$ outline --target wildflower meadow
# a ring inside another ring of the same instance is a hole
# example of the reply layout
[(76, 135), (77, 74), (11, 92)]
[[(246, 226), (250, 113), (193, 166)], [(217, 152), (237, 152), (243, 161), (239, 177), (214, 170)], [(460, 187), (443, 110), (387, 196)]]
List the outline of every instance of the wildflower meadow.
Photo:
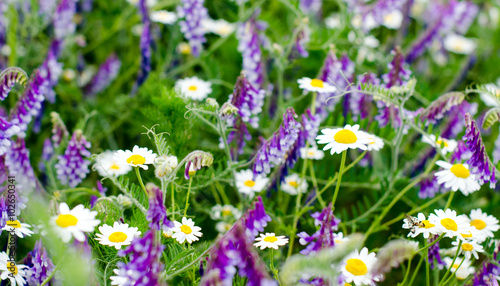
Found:
[(284, 286), (288, 285), (345, 286), (380, 285), (399, 286), (496, 285), (500, 284), (500, 183), (500, 19), (500, 0), (0, 0), (0, 285), (120, 285)]

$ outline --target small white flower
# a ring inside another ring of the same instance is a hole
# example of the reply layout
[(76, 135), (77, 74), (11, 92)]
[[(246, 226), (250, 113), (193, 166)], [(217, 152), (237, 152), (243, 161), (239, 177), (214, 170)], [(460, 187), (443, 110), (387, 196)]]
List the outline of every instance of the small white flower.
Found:
[(254, 244), (254, 245), (262, 250), (266, 248), (270, 248), (277, 249), (281, 246), (286, 245), (289, 241), (289, 239), (284, 236), (276, 236), (275, 233), (266, 233), (265, 235), (260, 233), (260, 237), (259, 237), (254, 240), (258, 242)]
[(471, 228), (469, 225), (467, 217), (463, 215), (457, 216), (456, 211), (448, 209), (445, 211), (436, 209), (434, 214), (430, 214), (429, 219), (430, 223), (436, 225), (439, 234), (445, 233), (445, 237), (457, 237), (463, 240), (462, 233), (467, 233)]
[(6, 226), (2, 229), (9, 232), (14, 232), (18, 237), (23, 238), (25, 237), (23, 236), (31, 236), (34, 232), (29, 229), (31, 227), (29, 224), (25, 223), (20, 223), (19, 220), (13, 221), (8, 220), (6, 223)]
[(175, 156), (168, 156), (164, 155), (156, 158), (154, 164), (155, 162), (155, 176), (160, 179), (170, 175), (174, 169), (178, 166), (178, 158)]
[(177, 21), (177, 17), (176, 13), (164, 10), (158, 10), (160, 11), (155, 11), (150, 14), (151, 21), (161, 23), (170, 25), (175, 23)]
[[(478, 253), (479, 252), (484, 252), (484, 250), (483, 246), (477, 243), (476, 241), (472, 240), (465, 240), (467, 241), (463, 241), (460, 248), (459, 253), (460, 254), (464, 253), (464, 254), (467, 259), (471, 259), (472, 254), (477, 260), (479, 258)], [(457, 249), (459, 244), (459, 240), (452, 242), (452, 245), (454, 245), (453, 251), (456, 252)]]
[(398, 29), (400, 28), (404, 18), (403, 13), (399, 10), (393, 10), (393, 11), (387, 14), (383, 17), (382, 25), (390, 29)]
[(331, 15), (324, 19), (325, 25), (330, 29), (336, 29), (340, 27), (341, 26), (341, 22), (340, 15), (336, 14), (331, 14)]
[(231, 230), (232, 224), (224, 221), (221, 221), (215, 224), (217, 225), (215, 226), (216, 230), (220, 233), (226, 233), (230, 228)]
[(337, 89), (336, 87), (319, 79), (313, 79), (305, 77), (304, 77), (296, 81), (299, 83), (299, 88), (312, 92), (325, 93), (331, 93), (336, 91)]
[(175, 239), (180, 243), (184, 243), (182, 242), (186, 241), (191, 244), (192, 242), (197, 241), (198, 241), (200, 236), (204, 235), (200, 232), (201, 228), (194, 225), (194, 222), (189, 218), (183, 217), (182, 219), (182, 223), (178, 222), (179, 221), (174, 221), (174, 226), (171, 230), (175, 233), (171, 237)]
[(320, 150), (318, 150), (317, 146), (313, 146), (306, 149), (305, 147), (300, 148), (300, 150), (301, 158), (306, 159), (320, 160), (324, 158), (324, 152)]
[(175, 84), (175, 89), (184, 97), (189, 99), (198, 100), (202, 100), (206, 98), (212, 91), (211, 84), (210, 82), (204, 81), (195, 76), (178, 80)]
[(237, 172), (235, 178), (236, 182), (236, 186), (239, 192), (246, 195), (250, 198), (253, 198), (254, 194), (262, 191), (268, 182), (268, 178), (266, 178), (260, 175), (254, 179), (252, 170), (244, 170)]
[(423, 224), (423, 227), (415, 227), (412, 223), (405, 218), (404, 223), (402, 227), (406, 229), (410, 229), (414, 228), (415, 232), (410, 232), (409, 231), (408, 236), (415, 237), (419, 235), (421, 233), (423, 234), (424, 238), (428, 238), (431, 234), (436, 234), (440, 232), (436, 225), (427, 220), (424, 214), (422, 213), (418, 213), (417, 218), (418, 221)]
[(154, 160), (157, 156), (152, 150), (148, 150), (145, 146), (141, 148), (137, 146), (134, 146), (132, 151), (128, 150), (122, 151), (124, 150), (118, 150), (116, 154), (117, 158), (122, 162), (127, 164), (133, 167), (140, 167), (147, 171), (148, 167), (147, 164), (153, 164)]
[(345, 242), (349, 241), (349, 238), (345, 237), (344, 236), (343, 232), (337, 232), (339, 233), (335, 233), (333, 234), (334, 240), (334, 242), (336, 245), (341, 244)]
[(165, 227), (163, 228), (162, 229), (162, 235), (166, 238), (171, 238), (174, 233), (173, 232), (172, 228), (170, 227)]
[(422, 137), (422, 142), (429, 144), (435, 148), (437, 147), (435, 146), (439, 146), (441, 149), (442, 154), (445, 155), (450, 152), (452, 152), (456, 149), (458, 145), (457, 141), (450, 139), (446, 139), (439, 136), (436, 140), (436, 136), (434, 134), (430, 134), (432, 135)]
[(489, 237), (493, 238), (494, 236), (493, 232), (497, 232), (500, 227), (498, 219), (491, 215), (482, 212), (479, 208), (475, 210), (471, 210), (470, 216), (470, 225), (479, 231), (481, 235), (485, 237)]
[(380, 150), (384, 147), (384, 143), (383, 139), (377, 136), (363, 131), (358, 131), (365, 134), (365, 136), (369, 141), (367, 145), (367, 150), (370, 151), (378, 151)]
[(222, 206), (220, 205), (216, 205), (212, 207), (210, 215), (212, 219), (217, 220), (221, 220), (219, 219), (226, 220), (233, 219), (233, 218), (237, 219), (241, 216), (241, 212), (238, 209), (231, 205), (226, 205)]
[(222, 37), (225, 37), (231, 34), (235, 29), (235, 25), (228, 22), (222, 19), (215, 20), (208, 18), (209, 19), (205, 19), (201, 22), (203, 29), (204, 29), (208, 32), (210, 32), (218, 35)]
[(188, 55), (191, 54), (191, 48), (189, 44), (185, 42), (182, 42), (178, 44), (177, 49), (178, 52), (184, 55)]
[(345, 283), (353, 283), (356, 285), (374, 285), (373, 281), (378, 281), (378, 277), (374, 277), (372, 271), (373, 267), (377, 262), (376, 253), (368, 253), (368, 250), (365, 246), (360, 252), (357, 250), (347, 256), (342, 264), (341, 269), (341, 273), (345, 278)]
[(468, 232), (464, 233), (461, 233), (462, 238), (465, 240), (473, 240), (479, 243), (481, 243), (485, 241), (487, 237), (484, 235), (485, 234), (474, 227), (472, 225)]
[(84, 241), (85, 237), (84, 232), (93, 232), (95, 227), (100, 223), (100, 220), (95, 219), (97, 212), (85, 208), (82, 204), (78, 205), (71, 210), (65, 202), (59, 204), (59, 214), (51, 218), (50, 223), (61, 238), (64, 243), (69, 242), (72, 236), (79, 241)]
[(27, 285), (25, 278), (23, 278), (27, 276), (29, 268), (28, 266), (21, 264), (17, 264), (10, 260), (9, 256), (4, 252), (0, 252), (0, 268), (1, 274), (0, 279), (4, 280), (8, 278), (10, 281), (10, 285), (14, 286), (19, 285)]
[(365, 132), (359, 131), (359, 125), (353, 125), (355, 126), (347, 125), (343, 128), (337, 128), (333, 129), (327, 128), (321, 130), (322, 135), (318, 135), (315, 140), (318, 140), (318, 144), (328, 144), (322, 149), (325, 151), (329, 149), (332, 155), (335, 153), (339, 154), (343, 151), (349, 149), (357, 149), (366, 150), (368, 149), (367, 145), (374, 140), (367, 139)]
[(126, 161), (122, 160), (117, 156), (117, 152), (111, 151), (108, 150), (100, 154), (96, 158), (96, 162), (94, 165), (94, 169), (98, 172), (100, 176), (104, 177), (119, 176), (126, 174), (133, 169)]
[(457, 257), (453, 266), (451, 265), (453, 261), (453, 259), (449, 257), (445, 257), (443, 260), (447, 266), (448, 269), (451, 266), (450, 272), (454, 273), (456, 270), (456, 278), (460, 280), (465, 280), (470, 274), (474, 274), (475, 270), (474, 267), (471, 267), (471, 263), (470, 260), (469, 260), (464, 257)]
[(461, 54), (470, 54), (474, 51), (476, 47), (476, 43), (471, 39), (455, 34), (448, 34), (444, 39), (444, 48), (449, 51), (454, 53)]
[(469, 166), (468, 164), (462, 164), (458, 163), (453, 165), (447, 162), (443, 161), (437, 161), (436, 164), (445, 169), (435, 173), (435, 175), (439, 184), (444, 185), (445, 188), (448, 188), (454, 191), (460, 190), (466, 197), (469, 194), (479, 190), (480, 188), (479, 182), (476, 180), (475, 175), (470, 173)]
[(308, 185), (306, 181), (307, 180), (301, 180), (298, 174), (296, 172), (285, 177), (284, 181), (281, 185), (281, 189), (291, 195), (297, 195), (299, 191), (300, 192), (303, 193), (307, 191)]
[(104, 245), (113, 246), (117, 249), (121, 249), (124, 245), (130, 245), (134, 238), (139, 237), (141, 234), (137, 227), (131, 227), (127, 224), (122, 224), (118, 222), (114, 222), (112, 227), (106, 224), (98, 228), (101, 233), (96, 233), (97, 238), (95, 238), (100, 244)]

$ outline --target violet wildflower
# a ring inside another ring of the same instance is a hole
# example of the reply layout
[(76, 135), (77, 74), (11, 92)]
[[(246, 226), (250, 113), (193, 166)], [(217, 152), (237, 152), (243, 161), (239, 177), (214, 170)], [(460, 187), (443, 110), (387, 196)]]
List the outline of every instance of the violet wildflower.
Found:
[(76, 0), (61, 0), (54, 13), (53, 18), (53, 22), (55, 37), (57, 39), (62, 39), (69, 35), (74, 33), (76, 26), (75, 22), (73, 20), (74, 16), (76, 12)]
[(438, 184), (437, 179), (438, 178), (432, 172), (428, 177), (423, 179), (420, 183), (420, 189), (418, 195), (420, 199), (433, 198), (434, 198), (436, 194), (440, 191), (440, 184)]
[(99, 69), (90, 82), (85, 88), (87, 96), (91, 96), (101, 92), (106, 89), (117, 76), (120, 70), (121, 62), (115, 54), (111, 54), (99, 68)]
[(0, 156), (4, 155), (10, 148), (12, 144), (10, 139), (13, 135), (17, 134), (20, 130), (20, 128), (16, 125), (11, 122), (7, 121), (6, 119), (1, 116), (0, 117)]
[(282, 124), (280, 125), (279, 130), (275, 132), (271, 138), (263, 144), (261, 148), (257, 152), (256, 159), (253, 168), (254, 176), (263, 173), (269, 174), (272, 166), (273, 167), (280, 164), (288, 150), (293, 146), (299, 135), (301, 124), (294, 119), (296, 116), (295, 111), (290, 106), (283, 116), (284, 119)]
[(203, 49), (202, 44), (206, 42), (205, 34), (206, 32), (202, 25), (203, 20), (208, 19), (208, 12), (204, 5), (204, 0), (182, 0), (181, 5), (177, 7), (178, 18), (184, 18), (184, 20), (180, 22), (181, 31), (183, 32), (184, 36), (188, 41), (191, 48), (191, 53), (196, 57), (198, 57)]
[(140, 66), (140, 70), (137, 79), (136, 86), (133, 88), (136, 89), (142, 85), (146, 80), (151, 70), (151, 41), (152, 43), (151, 34), (151, 23), (149, 18), (148, 9), (146, 5), (146, 0), (139, 0), (139, 9), (142, 19), (143, 27), (140, 39), (140, 51), (141, 55)]
[(56, 148), (60, 145), (62, 141), (68, 137), (69, 133), (64, 123), (57, 112), (51, 112), (50, 114), (52, 125), (53, 123), (52, 131), (52, 135), (51, 139), (55, 148)]
[[(302, 114), (302, 121), (301, 132), (304, 132), (305, 137), (305, 141), (306, 141), (312, 146), (316, 145), (316, 139), (319, 129), (320, 123), (321, 125), (320, 119), (320, 115), (316, 114), (313, 115), (310, 109), (309, 108), (305, 110), (304, 114)], [(302, 147), (304, 146), (299, 146)]]
[(29, 151), (26, 147), (25, 142), (23, 138), (17, 138), (17, 141), (12, 141), (12, 145), (5, 155), (5, 165), (7, 166), (10, 176), (16, 176), (16, 182), (19, 189), (24, 191), (28, 193), (30, 190), (34, 190), (36, 185), (35, 186), (36, 178), (33, 169), (30, 163), (29, 156)]
[[(23, 264), (29, 267), (26, 278), (28, 285), (39, 285), (43, 283), (52, 273), (54, 271), (55, 267), (52, 261), (49, 257), (46, 249), (42, 244), (42, 240), (38, 240), (35, 244), (35, 246), (33, 250), (27, 254), (26, 258), (24, 259)], [(49, 280), (49, 285), (51, 285)]]
[[(500, 268), (497, 261), (485, 261), (480, 269), (475, 273), (472, 286), (498, 286), (499, 284), (497, 277), (500, 277)], [(493, 252), (493, 260), (497, 260), (498, 251)]]
[(127, 255), (129, 256), (129, 263), (120, 262), (116, 263), (118, 268), (114, 270), (115, 276), (110, 277), (112, 281), (119, 281), (123, 283), (119, 285), (141, 286), (156, 285), (165, 285), (161, 276), (164, 267), (160, 262), (160, 260), (164, 246), (157, 241), (155, 241), (155, 231), (149, 229), (142, 238), (140, 237), (136, 238), (132, 241), (131, 245), (124, 250), (118, 251), (118, 256), (123, 257)]
[(164, 202), (163, 194), (159, 187), (152, 183), (148, 183), (146, 186), (146, 190), (148, 191), (149, 201), (149, 207), (147, 211), (147, 215), (146, 218), (149, 223), (149, 228), (156, 230), (160, 230), (162, 225), (164, 225), (167, 227), (174, 227), (174, 225), (167, 217), (166, 210)]
[(320, 0), (300, 0), (299, 5), (300, 10), (305, 14), (314, 15), (318, 14), (321, 10), (322, 6), (322, 1)]
[(258, 89), (262, 88), (264, 77), (264, 72), (262, 60), (261, 39), (259, 35), (260, 29), (256, 19), (257, 15), (255, 15), (239, 26), (236, 34), (239, 41), (238, 47), (238, 51), (242, 53), (243, 61), (243, 72), (253, 87)]
[(0, 73), (0, 101), (5, 100), (11, 90), (16, 83), (26, 86), (26, 83), (28, 79), (28, 76), (25, 71), (19, 68), (15, 67), (11, 67), (4, 70)]
[(460, 140), (457, 141), (457, 146), (455, 149), (455, 150), (450, 158), (450, 162), (452, 163), (456, 162), (459, 163), (464, 161), (470, 159), (472, 153), (469, 150), (465, 144), (464, 141)]
[(259, 195), (254, 203), (254, 208), (249, 210), (243, 215), (241, 219), (240, 219), (245, 226), (245, 230), (246, 234), (252, 241), (258, 233), (263, 231), (267, 224), (267, 223), (271, 221), (271, 217), (266, 214), (262, 199)]
[(472, 118), (470, 114), (465, 114), (466, 130), (463, 140), (465, 141), (467, 147), (471, 153), (471, 158), (466, 162), (470, 165), (471, 173), (476, 175), (476, 177), (481, 185), (488, 181), (490, 182), (490, 188), (494, 188), (496, 183), (495, 173), (496, 169), (492, 162), (490, 160), (486, 152), (485, 147), (482, 140), (480, 132), (475, 122)]
[(41, 159), (38, 165), (39, 170), (44, 171), (45, 171), (45, 163), (49, 161), (52, 157), (54, 153), (54, 148), (53, 148), (51, 140), (48, 138), (47, 137), (44, 141)]
[(399, 47), (396, 47), (391, 53), (393, 57), (392, 61), (388, 64), (389, 72), (381, 76), (384, 82), (384, 87), (389, 88), (396, 86), (405, 86), (410, 77), (411, 73), (408, 67), (408, 65), (405, 61), (404, 55)]
[(310, 41), (310, 37), (311, 31), (309, 27), (305, 25), (297, 34), (297, 36), (295, 40), (295, 48), (301, 57), (306, 58), (310, 55), (309, 54), (306, 48), (306, 46)]
[(372, 107), (372, 103), (373, 101), (372, 96), (361, 92), (362, 89), (362, 85), (379, 85), (380, 81), (375, 74), (371, 73), (366, 73), (357, 77), (358, 86), (357, 88), (360, 92), (352, 92), (349, 102), (350, 104), (350, 108), (353, 118), (359, 116), (361, 120), (369, 116)]
[(7, 205), (4, 196), (0, 196), (0, 227), (3, 228), (7, 225), (6, 224), (7, 220), (10, 220), (10, 217), (8, 213), (7, 212)]
[[(439, 246), (439, 242), (436, 243), (429, 247), (428, 252), (428, 260), (432, 269), (435, 267), (439, 268), (437, 269), (442, 269), (445, 264), (442, 260), (440, 255), (439, 252), (440, 247)], [(430, 235), (427, 239), (427, 243), (430, 244), (435, 241), (438, 237), (438, 235)]]
[(209, 153), (202, 151), (197, 150), (192, 152), (186, 156), (183, 160), (183, 161), (187, 161), (185, 168), (185, 176), (186, 180), (190, 179), (190, 176), (195, 174), (194, 173), (198, 170), (199, 170), (203, 167), (210, 167), (212, 164), (214, 159), (212, 155)]
[(436, 124), (438, 120), (442, 119), (453, 107), (459, 105), (463, 102), (465, 98), (465, 94), (461, 92), (450, 92), (441, 96), (437, 99), (432, 102), (426, 109), (421, 112), (420, 117), (420, 121), (425, 122), (425, 126), (432, 124)]
[(68, 144), (64, 154), (58, 157), (58, 162), (55, 166), (57, 170), (57, 176), (61, 183), (72, 188), (76, 187), (80, 183), (81, 183), (90, 171), (89, 169), (90, 161), (85, 159), (91, 156), (91, 154), (88, 150), (91, 146), (90, 142), (87, 142), (86, 139), (81, 130), (76, 130)]
[(469, 103), (464, 100), (461, 104), (456, 106), (452, 108), (446, 117), (450, 119), (445, 123), (445, 127), (441, 133), (442, 138), (455, 138), (464, 130), (465, 124), (464, 118), (466, 113), (473, 115), (477, 114), (478, 104), (476, 103)]
[(316, 252), (320, 250), (320, 249), (332, 247), (335, 245), (335, 240), (334, 231), (336, 231), (340, 222), (333, 214), (331, 202), (328, 206), (323, 209), (321, 213), (320, 212), (316, 212), (311, 215), (315, 220), (315, 225), (321, 227), (313, 234), (309, 236), (306, 232), (302, 232), (297, 235), (300, 238), (299, 243), (302, 245), (306, 245), (308, 246), (299, 253), (307, 255), (312, 252)]

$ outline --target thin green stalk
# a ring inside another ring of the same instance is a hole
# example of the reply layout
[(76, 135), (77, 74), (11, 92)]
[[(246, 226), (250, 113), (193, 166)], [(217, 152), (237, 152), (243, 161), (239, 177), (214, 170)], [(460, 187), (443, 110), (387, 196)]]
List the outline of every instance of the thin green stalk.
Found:
[[(430, 266), (428, 258), (428, 247), (426, 247), (425, 250), (426, 250), (425, 253), (426, 272), (426, 286), (430, 286)], [(427, 241), (428, 240), (424, 239), (424, 244), (427, 245)]]
[(52, 273), (44, 280), (40, 286), (44, 286), (45, 285), (49, 282), (50, 282), (52, 278), (55, 274), (57, 270), (58, 266), (59, 268), (59, 262), (52, 271)]
[[(454, 275), (456, 275), (457, 271), (458, 271), (465, 260), (465, 257), (464, 257), (459, 265), (455, 270), (451, 276), (450, 274), (450, 277), (445, 281), (444, 281), (443, 285), (450, 285), (448, 284)], [(454, 264), (450, 265), (453, 266), (453, 265)]]
[(404, 286), (411, 286), (413, 283), (417, 275), (418, 271), (420, 268), (420, 267), (424, 260), (425, 256), (423, 255), (422, 254), (418, 264), (417, 265), (411, 278), (409, 282), (407, 283), (409, 284)]
[(443, 285), (447, 285), (441, 283), (445, 282), (448, 275), (451, 269), (455, 263), (456, 260), (459, 254), (462, 244), (462, 240), (459, 240), (459, 244), (458, 245), (457, 250), (451, 264), (450, 265), (447, 270), (445, 274), (439, 283), (439, 285), (437, 286)]
[(429, 244), (426, 243), (423, 248), (421, 248), (414, 253), (413, 256), (417, 254), (423, 250), (425, 250), (429, 248), (433, 245), (437, 243), (443, 238), (445, 233), (442, 234), (435, 240), (431, 243)]
[(445, 210), (449, 208), (450, 206), (455, 193), (455, 191), (451, 190), (450, 193), (450, 195), (446, 204), (445, 209)]
[(172, 183), (171, 188), (171, 195), (172, 211), (172, 220), (175, 220), (175, 200), (174, 195), (175, 193), (174, 186)]
[(316, 191), (316, 197), (320, 203), (323, 209), (326, 205), (320, 193), (319, 194), (319, 189), (315, 174), (314, 167), (312, 163), (313, 162), (309, 162), (310, 173), (311, 175), (312, 181)]
[(410, 270), (411, 269), (412, 257), (411, 257), (408, 262), (408, 265), (407, 270), (404, 277), (402, 282), (399, 284), (397, 285), (404, 285), (402, 286), (407, 285), (405, 284), (407, 279), (408, 279)]
[(191, 176), (189, 181), (189, 185), (186, 198), (186, 201), (184, 213), (184, 217), (186, 217), (187, 211), (189, 204), (189, 199), (191, 188), (193, 176)]
[(332, 212), (335, 208), (335, 205), (339, 190), (342, 177), (344, 170), (347, 152), (347, 150), (344, 150), (342, 154), (341, 164), (340, 167), (337, 184), (336, 183), (336, 187), (332, 200)]
[(139, 167), (134, 167), (135, 171), (137, 177), (141, 187), (146, 195), (146, 197), (148, 197), (148, 193), (144, 185), (139, 171)]

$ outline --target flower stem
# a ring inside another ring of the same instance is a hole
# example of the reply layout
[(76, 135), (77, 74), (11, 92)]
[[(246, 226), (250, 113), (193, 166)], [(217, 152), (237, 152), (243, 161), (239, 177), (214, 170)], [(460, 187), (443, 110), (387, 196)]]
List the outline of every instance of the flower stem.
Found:
[(175, 195), (174, 186), (172, 183), (171, 188), (171, 195), (172, 211), (172, 219), (175, 220), (175, 200), (174, 193)]
[(428, 256), (429, 255), (428, 252), (429, 251), (427, 245), (427, 239), (424, 238), (425, 244), (425, 254), (426, 272), (426, 286), (430, 286), (430, 268)]
[(338, 178), (335, 191), (332, 200), (332, 212), (335, 208), (335, 205), (339, 190), (342, 177), (344, 170), (346, 158), (347, 150), (345, 150), (342, 152), (342, 156), (340, 168), (338, 175)]
[(144, 185), (139, 171), (139, 167), (134, 167), (135, 171), (136, 174), (139, 181), (141, 187), (146, 195), (146, 197), (148, 197), (148, 193)]
[[(454, 257), (452, 262), (448, 268), (445, 274), (440, 282), (438, 286), (443, 285), (447, 285), (443, 283), (447, 281), (446, 279), (452, 267), (453, 267), (458, 256), (462, 245), (462, 240), (459, 240), (459, 244), (458, 245), (457, 250)], [(457, 269), (458, 271), (458, 268)]]
[(446, 204), (445, 209), (445, 210), (449, 208), (451, 204), (453, 197), (455, 193), (455, 191), (451, 190), (450, 191), (450, 195)]
[(189, 198), (191, 189), (192, 181), (193, 176), (191, 176), (189, 181), (189, 185), (186, 197), (186, 203), (184, 213), (184, 217), (186, 217), (187, 211), (189, 204)]

